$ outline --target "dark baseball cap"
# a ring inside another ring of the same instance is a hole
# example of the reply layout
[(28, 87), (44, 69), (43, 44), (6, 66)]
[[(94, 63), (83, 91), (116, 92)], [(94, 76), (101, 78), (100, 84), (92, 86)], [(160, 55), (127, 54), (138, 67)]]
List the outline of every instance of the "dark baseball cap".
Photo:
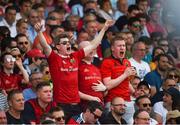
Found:
[(140, 82), (137, 87), (138, 88), (142, 86), (146, 86), (149, 90), (150, 89), (150, 85), (145, 81), (144, 80)]

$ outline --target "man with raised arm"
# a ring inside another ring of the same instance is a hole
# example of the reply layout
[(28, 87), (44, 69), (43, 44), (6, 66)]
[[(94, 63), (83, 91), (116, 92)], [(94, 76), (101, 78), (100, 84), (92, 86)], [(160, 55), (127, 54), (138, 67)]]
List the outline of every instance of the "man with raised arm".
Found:
[(43, 49), (46, 56), (47, 56), (51, 75), (54, 87), (53, 88), (53, 98), (58, 104), (58, 105), (62, 107), (66, 114), (66, 121), (73, 115), (80, 113), (80, 109), (78, 103), (80, 102), (80, 98), (78, 92), (78, 70), (79, 66), (78, 66), (82, 58), (83, 58), (96, 48), (100, 43), (105, 32), (108, 28), (109, 27), (115, 23), (111, 20), (107, 20), (104, 26), (97, 37), (93, 40), (92, 40), (90, 45), (76, 52), (72, 53), (71, 50), (70, 40), (67, 34), (61, 34), (55, 38), (54, 42), (56, 47), (58, 51), (57, 55), (47, 43), (41, 31), (40, 32), (41, 26), (40, 24), (36, 24), (35, 27), (39, 37), (40, 41), (40, 43)]

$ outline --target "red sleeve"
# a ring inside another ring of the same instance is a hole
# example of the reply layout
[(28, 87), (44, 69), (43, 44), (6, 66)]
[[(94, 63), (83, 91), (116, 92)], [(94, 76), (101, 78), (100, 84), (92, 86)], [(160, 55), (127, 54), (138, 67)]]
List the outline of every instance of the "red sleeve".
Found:
[(68, 122), (68, 124), (78, 125), (78, 124), (72, 117)]
[(37, 44), (39, 43), (39, 38), (36, 36), (33, 43), (33, 47), (31, 48), (37, 48)]
[(111, 65), (113, 65), (113, 61), (109, 59), (105, 59), (102, 63), (101, 68), (101, 74), (103, 79), (107, 77), (111, 77), (111, 71), (113, 66)]

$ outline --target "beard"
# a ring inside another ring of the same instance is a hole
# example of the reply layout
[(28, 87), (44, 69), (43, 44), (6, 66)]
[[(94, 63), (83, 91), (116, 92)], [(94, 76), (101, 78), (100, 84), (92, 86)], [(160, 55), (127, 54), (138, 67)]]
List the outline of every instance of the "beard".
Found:
[(123, 116), (125, 114), (125, 110), (123, 111), (115, 111), (115, 114), (118, 116)]
[(163, 72), (167, 70), (167, 68), (158, 67), (160, 71), (164, 71)]

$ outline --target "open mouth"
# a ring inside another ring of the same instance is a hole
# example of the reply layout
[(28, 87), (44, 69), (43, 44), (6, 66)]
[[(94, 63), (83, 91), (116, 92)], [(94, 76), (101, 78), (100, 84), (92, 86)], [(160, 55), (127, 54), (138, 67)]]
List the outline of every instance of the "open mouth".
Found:
[(71, 51), (71, 47), (67, 47), (67, 51)]
[(124, 52), (120, 52), (120, 56), (124, 56)]

